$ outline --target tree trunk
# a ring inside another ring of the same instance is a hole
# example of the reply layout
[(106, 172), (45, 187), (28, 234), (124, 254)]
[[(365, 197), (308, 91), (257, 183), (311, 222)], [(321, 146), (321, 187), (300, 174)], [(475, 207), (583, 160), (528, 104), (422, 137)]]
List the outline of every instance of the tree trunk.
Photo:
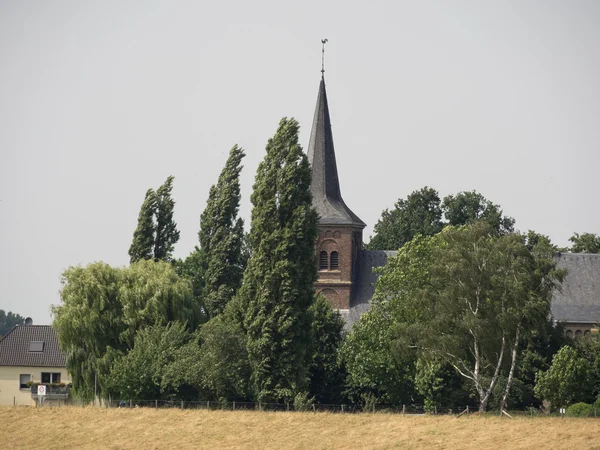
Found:
[(520, 335), (520, 325), (518, 325), (515, 336), (515, 340), (513, 344), (511, 359), (511, 364), (506, 386), (501, 403), (500, 407), (501, 411), (507, 409), (507, 401), (510, 390), (514, 377), (514, 371), (516, 366), (517, 354), (518, 347)]
[(502, 343), (498, 358), (497, 364), (495, 368), (494, 373), (491, 380), (488, 388), (486, 389), (482, 387), (484, 394), (482, 397), (480, 393), (480, 401), (479, 412), (485, 412), (486, 410), (489, 399), (499, 376), (500, 370), (502, 363), (505, 345), (505, 338), (503, 335), (502, 339)]

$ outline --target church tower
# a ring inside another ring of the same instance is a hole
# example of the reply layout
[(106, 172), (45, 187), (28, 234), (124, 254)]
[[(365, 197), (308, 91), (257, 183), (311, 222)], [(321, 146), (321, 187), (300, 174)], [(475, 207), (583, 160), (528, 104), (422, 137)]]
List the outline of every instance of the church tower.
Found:
[(308, 158), (312, 168), (312, 180), (311, 189), (313, 197), (313, 204), (319, 216), (318, 227), (318, 236), (316, 245), (318, 278), (315, 284), (316, 291), (324, 295), (335, 309), (346, 310), (350, 308), (353, 289), (356, 283), (359, 253), (362, 248), (362, 232), (366, 224), (347, 207), (341, 196), (324, 77), (321, 77), (316, 107), (308, 149)]

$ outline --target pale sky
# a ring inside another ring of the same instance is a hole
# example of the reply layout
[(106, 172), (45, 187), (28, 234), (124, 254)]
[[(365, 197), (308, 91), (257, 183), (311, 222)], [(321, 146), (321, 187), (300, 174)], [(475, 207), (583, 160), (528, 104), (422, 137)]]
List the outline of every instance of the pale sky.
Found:
[(306, 150), (320, 75), (320, 38), (327, 38), (326, 79), (342, 193), (347, 204), (368, 225), (364, 235), (367, 242), (382, 211), (425, 184), (437, 189), (441, 196), (474, 189), (501, 206), (523, 232), (530, 229), (549, 235), (557, 245), (566, 245), (573, 232), (600, 232), (600, 177), (600, 1), (586, 1), (306, 1), (49, 1), (0, 0), (0, 308), (33, 318), (38, 325), (51, 323), (50, 305), (59, 303), (60, 275), (67, 267), (101, 260), (112, 265), (128, 265), (128, 250), (146, 189), (159, 187), (168, 175), (175, 175), (175, 218), (182, 235), (174, 254), (184, 258), (196, 245), (200, 214), (230, 149), (236, 142), (247, 151), (242, 178), (242, 215), (249, 225), (251, 187), (266, 144), (282, 116), (294, 116), (302, 124), (301, 139)]

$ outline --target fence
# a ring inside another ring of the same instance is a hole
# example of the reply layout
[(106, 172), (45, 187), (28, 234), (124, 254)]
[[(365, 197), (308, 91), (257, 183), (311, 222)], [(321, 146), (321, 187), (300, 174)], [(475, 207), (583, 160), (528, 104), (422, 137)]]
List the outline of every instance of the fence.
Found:
[[(397, 406), (393, 405), (373, 404), (364, 405), (354, 404), (312, 404), (306, 405), (301, 408), (296, 408), (293, 403), (281, 403), (206, 401), (156, 400), (118, 400), (110, 399), (97, 402), (97, 406), (112, 408), (151, 408), (158, 409), (173, 408), (185, 410), (259, 411), (272, 412), (294, 412), (299, 411), (308, 412), (347, 413), (351, 414), (370, 413), (408, 415), (453, 415), (457, 417), (467, 417), (473, 414), (479, 414), (477, 410), (468, 406), (457, 408), (435, 408), (427, 413), (423, 405), (403, 405)], [(559, 412), (542, 411), (533, 407), (525, 410), (510, 410), (508, 416), (515, 417), (562, 416)], [(484, 413), (488, 415), (503, 415), (499, 410), (491, 410)], [(600, 411), (593, 409), (588, 417), (600, 417)], [(71, 403), (83, 406), (89, 405), (74, 401)]]

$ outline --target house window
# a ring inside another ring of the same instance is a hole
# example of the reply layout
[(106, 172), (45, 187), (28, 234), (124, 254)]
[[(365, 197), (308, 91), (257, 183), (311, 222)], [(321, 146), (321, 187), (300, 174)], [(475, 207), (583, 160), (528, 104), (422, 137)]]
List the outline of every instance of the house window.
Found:
[(50, 384), (51, 383), (60, 383), (61, 381), (61, 373), (41, 373), (41, 382), (44, 383)]
[(339, 259), (338, 252), (336, 251), (332, 251), (330, 257), (330, 269), (333, 270), (338, 270), (339, 268)]
[(575, 335), (576, 339), (580, 339), (582, 336), (582, 331), (580, 330), (576, 330)]
[(319, 263), (319, 270), (327, 270), (328, 268), (328, 255), (326, 251), (322, 251), (320, 252)]
[(20, 389), (28, 389), (27, 383), (31, 381), (31, 375), (29, 374), (20, 374)]

